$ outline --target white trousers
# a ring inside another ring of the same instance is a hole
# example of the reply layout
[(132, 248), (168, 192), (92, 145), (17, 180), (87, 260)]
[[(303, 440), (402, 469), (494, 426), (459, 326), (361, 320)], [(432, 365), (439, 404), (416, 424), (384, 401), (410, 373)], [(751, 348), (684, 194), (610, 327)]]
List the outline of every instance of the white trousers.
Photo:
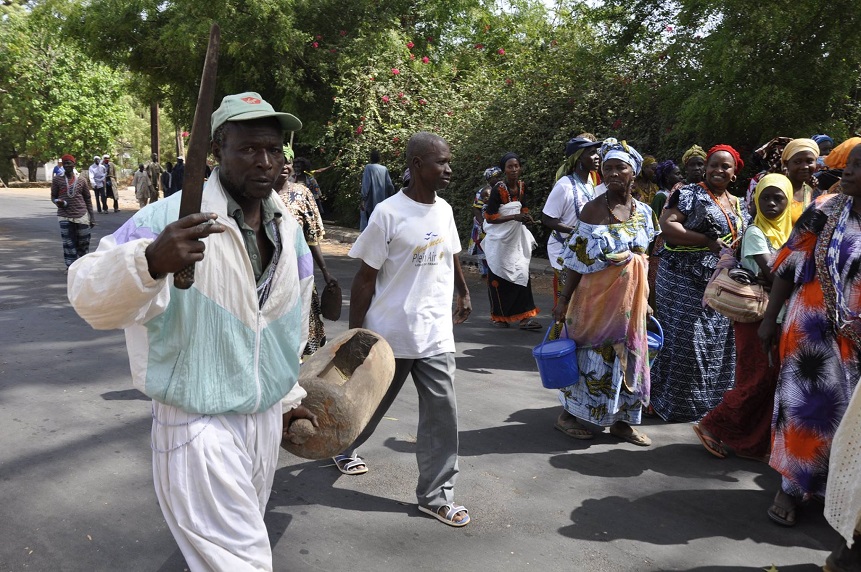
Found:
[(267, 531), (263, 518), (273, 483), (282, 432), (282, 415), (280, 402), (261, 414), (204, 416), (189, 413), (154, 401), (152, 435), (154, 484), (157, 497), (167, 523), (191, 571), (228, 571), (273, 570), (272, 555)]

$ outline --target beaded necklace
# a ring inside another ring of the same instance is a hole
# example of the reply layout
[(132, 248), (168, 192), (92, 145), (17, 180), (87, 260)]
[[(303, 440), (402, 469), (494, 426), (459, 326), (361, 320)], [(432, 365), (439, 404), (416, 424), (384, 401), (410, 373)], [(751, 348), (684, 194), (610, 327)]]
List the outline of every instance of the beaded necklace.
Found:
[(608, 193), (604, 193), (606, 205), (608, 209), (610, 215), (613, 219), (619, 223), (623, 223), (628, 221), (634, 215), (635, 211), (635, 200), (631, 196), (631, 204), (630, 211), (628, 219), (623, 220), (618, 218), (611, 207), (609, 201)]

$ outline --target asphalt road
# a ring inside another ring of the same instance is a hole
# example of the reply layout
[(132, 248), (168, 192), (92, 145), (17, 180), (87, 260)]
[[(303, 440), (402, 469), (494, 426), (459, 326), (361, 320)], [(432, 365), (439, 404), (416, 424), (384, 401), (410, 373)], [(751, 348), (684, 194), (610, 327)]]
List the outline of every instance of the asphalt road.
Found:
[[(688, 424), (646, 423), (653, 447), (640, 449), (603, 434), (591, 442), (574, 441), (552, 428), (560, 407), (553, 392), (542, 389), (530, 349), (540, 341), (540, 333), (496, 329), (489, 326), (487, 301), (477, 274), (469, 274), (475, 310), (469, 322), (456, 328), (461, 470), (456, 499), (469, 508), (473, 523), (463, 529), (450, 528), (418, 512), (414, 503), (416, 392), (409, 383), (362, 452), (371, 470), (362, 477), (343, 476), (328, 462), (310, 462), (282, 452), (267, 518), (277, 570), (316, 571), (522, 570), (531, 568), (607, 572), (671, 570), (709, 572), (776, 569), (782, 572), (815, 571), (839, 540), (822, 517), (822, 504), (814, 501), (803, 507), (797, 527), (784, 529), (770, 522), (765, 512), (780, 480), (767, 465), (748, 460), (711, 458), (699, 444)], [(0, 451), (0, 571), (35, 570), (184, 570), (184, 562), (162, 518), (152, 486), (149, 400), (132, 388), (122, 332), (92, 330), (74, 313), (67, 300), (59, 229), (46, 191), (0, 191)], [(327, 243), (328, 264), (343, 285), (346, 299), (356, 263), (345, 256), (343, 245)], [(92, 248), (131, 215), (125, 212), (104, 215), (94, 231)], [(537, 295), (543, 323), (549, 323), (550, 295)], [(340, 322), (325, 324), (331, 335), (346, 330), (346, 310)]]

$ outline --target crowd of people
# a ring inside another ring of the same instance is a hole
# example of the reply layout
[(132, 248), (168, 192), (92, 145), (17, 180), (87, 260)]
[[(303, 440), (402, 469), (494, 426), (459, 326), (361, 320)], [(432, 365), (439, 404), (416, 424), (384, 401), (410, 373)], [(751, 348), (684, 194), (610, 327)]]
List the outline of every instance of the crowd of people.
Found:
[[(596, 427), (634, 445), (650, 446), (650, 438), (634, 428), (645, 414), (670, 422), (691, 422), (697, 438), (709, 453), (721, 459), (731, 454), (769, 463), (781, 476), (781, 485), (766, 514), (779, 525), (794, 526), (802, 502), (826, 495), (831, 445), (861, 374), (861, 199), (861, 137), (837, 144), (826, 134), (805, 138), (775, 137), (753, 153), (760, 170), (745, 186), (738, 180), (745, 161), (731, 145), (691, 146), (678, 162), (645, 156), (625, 142), (582, 134), (566, 143), (566, 156), (543, 208), (541, 222), (551, 231), (546, 250), (554, 271), (553, 337), (566, 336), (575, 341), (579, 377), (557, 392), (563, 408), (554, 426), (572, 439), (593, 439)], [(534, 243), (526, 226), (534, 221), (521, 202), (524, 193), (518, 157), (511, 152), (484, 173), (488, 184), (476, 193), (470, 253), (480, 256), (481, 273), (487, 277), (492, 324), (504, 326), (536, 315), (528, 278), (528, 265)], [(723, 267), (733, 268), (740, 283), (759, 285), (769, 298), (754, 319), (732, 319), (707, 303), (707, 288)], [(838, 560), (861, 567), (861, 549), (846, 535), (847, 544), (831, 560), (832, 570), (844, 570)], [(663, 348), (651, 364), (647, 338), (650, 315), (662, 326)]]
[[(857, 454), (858, 421), (843, 414), (860, 406), (852, 398), (861, 370), (861, 271), (861, 156), (861, 138), (835, 145), (827, 136), (773, 139), (755, 153), (763, 168), (741, 194), (736, 191), (744, 159), (730, 145), (692, 146), (677, 163), (642, 154), (627, 142), (584, 134), (570, 140), (539, 221), (551, 230), (548, 247), (555, 273), (552, 335), (574, 340), (579, 376), (557, 392), (562, 408), (553, 425), (570, 438), (588, 440), (604, 427), (618, 440), (649, 447), (651, 438), (636, 428), (648, 414), (670, 421), (693, 422), (696, 436), (710, 454), (723, 459), (731, 453), (768, 462), (783, 478), (767, 516), (786, 527), (796, 524), (800, 502), (835, 490), (852, 495), (856, 464), (830, 459), (832, 441), (846, 457)], [(310, 168), (283, 145), (285, 133), (302, 127), (297, 117), (276, 111), (256, 93), (227, 95), (212, 121), (212, 151), (219, 164), (207, 181), (201, 212), (173, 221), (170, 201), (157, 202), (153, 181), (173, 189), (178, 167), (139, 166), (141, 210), (87, 256), (95, 177), (78, 177), (72, 155), (63, 156), (63, 172), (52, 181), (69, 273), (69, 301), (96, 328), (126, 328), (134, 384), (153, 399), (153, 476), (161, 510), (191, 568), (272, 568), (271, 551), (263, 517), (284, 432), (295, 419), (320, 420), (300, 403), (305, 392), (297, 383), (299, 363), (327, 342), (312, 273), (316, 263), (328, 287), (337, 286), (319, 247), (325, 231)], [(350, 294), (350, 328), (372, 328), (389, 342), (395, 358), (394, 380), (361, 436), (333, 462), (343, 475), (365, 475), (369, 466), (356, 450), (373, 433), (409, 376), (419, 392), (417, 509), (452, 527), (470, 523), (469, 510), (454, 501), (454, 486), (459, 472), (453, 326), (468, 319), (473, 309), (459, 259), (460, 247), (451, 207), (439, 194), (451, 181), (451, 151), (442, 137), (418, 132), (407, 144), (405, 186), (396, 193), (388, 172), (371, 166), (363, 206), (365, 227), (349, 254), (361, 262)], [(493, 327), (541, 330), (528, 267), (535, 240), (527, 226), (540, 222), (526, 209), (521, 157), (508, 152), (484, 173), (487, 184), (475, 193), (470, 252), (481, 256)], [(734, 321), (704, 302), (707, 287), (727, 260), (771, 293), (763, 314), (753, 321)], [(847, 542), (828, 559), (831, 571), (849, 570), (861, 562), (857, 508), (851, 501), (828, 499), (829, 517)], [(194, 295), (170, 287), (166, 277), (196, 263)], [(663, 325), (663, 349), (655, 356), (650, 345), (650, 322)]]

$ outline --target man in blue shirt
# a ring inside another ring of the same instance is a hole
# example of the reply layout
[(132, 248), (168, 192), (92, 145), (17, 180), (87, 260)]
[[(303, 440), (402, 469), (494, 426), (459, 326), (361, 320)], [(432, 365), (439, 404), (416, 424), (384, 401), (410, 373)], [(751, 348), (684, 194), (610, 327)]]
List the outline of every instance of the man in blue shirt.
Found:
[(370, 156), (370, 163), (365, 166), (363, 174), (361, 195), (362, 199), (360, 217), (360, 230), (364, 230), (374, 209), (380, 202), (393, 195), (395, 190), (388, 171), (386, 167), (379, 164), (380, 154), (378, 150), (372, 149)]

